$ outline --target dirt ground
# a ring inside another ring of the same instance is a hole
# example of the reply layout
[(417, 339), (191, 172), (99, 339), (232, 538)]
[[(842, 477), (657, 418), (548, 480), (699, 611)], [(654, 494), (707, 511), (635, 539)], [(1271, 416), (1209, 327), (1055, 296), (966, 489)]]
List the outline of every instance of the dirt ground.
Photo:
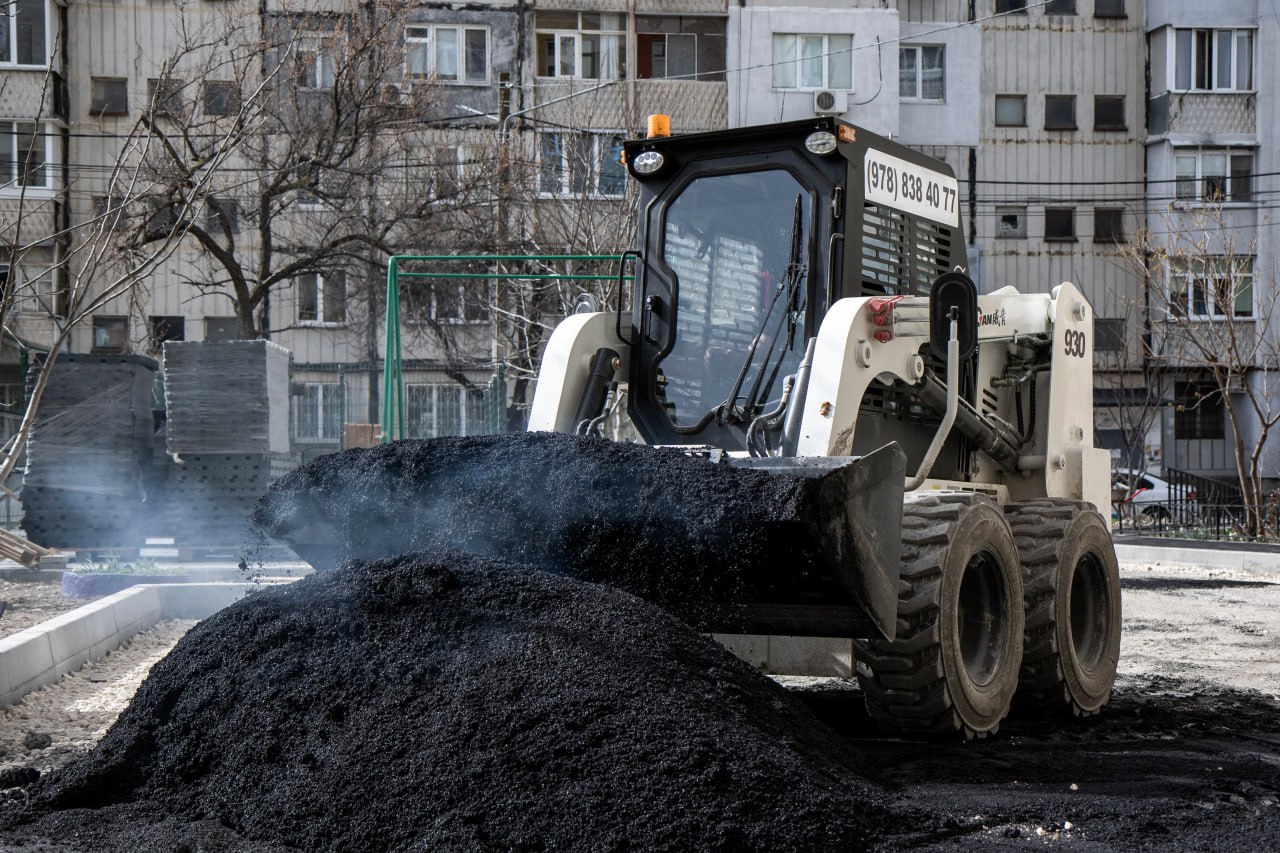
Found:
[(884, 842), (887, 850), (1053, 847), (1076, 850), (1273, 850), (1280, 846), (1280, 564), (1274, 575), (1127, 565), (1122, 566), (1124, 628), (1119, 674), (1112, 700), (1096, 718), (1050, 723), (1015, 715), (992, 740), (965, 744), (923, 744), (880, 738), (863, 712), (855, 690), (835, 683), (808, 686), (806, 697), (820, 716), (881, 766), (881, 781), (899, 794), (906, 805), (948, 815), (946, 822)]
[[(875, 777), (908, 817), (880, 839), (879, 850), (1058, 848), (1072, 850), (1274, 850), (1280, 838), (1280, 564), (1273, 575), (1128, 565), (1122, 567), (1124, 634), (1119, 676), (1112, 702), (1094, 719), (1045, 722), (1022, 715), (1009, 719), (996, 737), (981, 742), (937, 744), (904, 741), (880, 736), (862, 709), (856, 687), (828, 679), (795, 687), (809, 705), (876, 768)], [(31, 756), (30, 766), (46, 769), (53, 763), (48, 753)], [(40, 730), (59, 737), (56, 712)], [(21, 747), (9, 751), (5, 765), (13, 767)]]
[(0, 601), (6, 604), (0, 616), (0, 638), (7, 637), (61, 614), (89, 603), (94, 598), (68, 599), (61, 596), (59, 581), (27, 582), (17, 582), (0, 579)]

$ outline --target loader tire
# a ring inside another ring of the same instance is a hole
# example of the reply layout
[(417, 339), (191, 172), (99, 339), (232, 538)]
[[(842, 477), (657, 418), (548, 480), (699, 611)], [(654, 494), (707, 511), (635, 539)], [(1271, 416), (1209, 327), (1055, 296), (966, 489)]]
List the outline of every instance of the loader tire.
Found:
[(904, 735), (983, 737), (995, 732), (1008, 712), (1015, 691), (1021, 659), (1024, 616), (1021, 572), (1012, 534), (1000, 511), (983, 495), (937, 492), (907, 496), (902, 519), (902, 570), (900, 579), (896, 639), (856, 640), (857, 676), (869, 713), (881, 727)]
[(1026, 615), (1023, 659), (1017, 701), (1019, 708), (1034, 713), (1069, 713), (1079, 717), (1095, 714), (1109, 699), (1115, 678), (1121, 640), (1121, 597), (1117, 558), (1106, 521), (1090, 506), (1079, 502), (1048, 499), (1008, 505), (1005, 512), (1012, 528), (1023, 566)]

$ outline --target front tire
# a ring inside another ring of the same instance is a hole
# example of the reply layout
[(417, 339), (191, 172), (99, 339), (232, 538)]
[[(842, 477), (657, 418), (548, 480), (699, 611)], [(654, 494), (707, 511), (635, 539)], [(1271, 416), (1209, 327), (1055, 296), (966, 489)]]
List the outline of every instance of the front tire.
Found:
[(1121, 637), (1121, 603), (1118, 565), (1112, 540), (1104, 518), (1086, 504), (1070, 501), (1043, 500), (1011, 505), (1006, 509), (1023, 564), (1026, 601), (1024, 652), (1018, 697), (1018, 703), (1052, 713), (1067, 712), (1081, 717), (1095, 714), (1109, 700), (1116, 676)]
[(1024, 621), (1021, 570), (1012, 534), (1003, 516), (984, 496), (968, 493), (928, 493), (907, 496), (902, 523), (902, 559), (896, 640), (860, 640), (855, 643), (857, 674), (870, 715), (884, 728), (907, 734), (934, 735), (961, 733), (968, 739), (994, 733), (1007, 713), (1015, 690), (1021, 658)]

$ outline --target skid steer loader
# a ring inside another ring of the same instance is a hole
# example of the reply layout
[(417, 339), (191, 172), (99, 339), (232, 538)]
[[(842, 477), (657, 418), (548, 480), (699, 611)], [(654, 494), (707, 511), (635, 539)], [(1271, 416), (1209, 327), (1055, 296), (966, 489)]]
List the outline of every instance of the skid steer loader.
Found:
[[(575, 314), (557, 325), (543, 353), (527, 434), (401, 441), (316, 460), (280, 479), (258, 505), (254, 522), (319, 568), (417, 550), (462, 549), (615, 586), (658, 603), (743, 651), (759, 637), (836, 638), (851, 650), (869, 711), (884, 727), (907, 734), (984, 736), (996, 730), (1017, 695), (1033, 710), (1093, 714), (1110, 698), (1121, 635), (1117, 562), (1102, 509), (1110, 497), (1109, 455), (1092, 447), (1091, 306), (1071, 283), (1027, 295), (1007, 286), (979, 296), (968, 275), (957, 181), (948, 166), (845, 122), (820, 118), (795, 123), (628, 141), (624, 159), (641, 192), (636, 247), (623, 257), (634, 271), (629, 305)], [(605, 423), (654, 447), (593, 437)]]
[(645, 444), (675, 446), (717, 464), (839, 481), (847, 503), (845, 564), (834, 594), (748, 603), (735, 611), (739, 632), (853, 638), (856, 674), (872, 716), (893, 731), (981, 736), (996, 730), (1015, 698), (1034, 709), (1089, 715), (1111, 696), (1120, 642), (1120, 587), (1110, 530), (1099, 511), (1109, 505), (1109, 457), (1092, 444), (1092, 308), (1074, 284), (1061, 282), (1048, 293), (1021, 293), (1010, 285), (979, 295), (969, 277), (958, 183), (948, 165), (835, 118), (687, 135), (653, 135), (624, 143), (625, 163), (641, 194), (630, 307), (571, 315), (555, 329), (541, 362), (529, 430), (591, 433), (620, 411)]

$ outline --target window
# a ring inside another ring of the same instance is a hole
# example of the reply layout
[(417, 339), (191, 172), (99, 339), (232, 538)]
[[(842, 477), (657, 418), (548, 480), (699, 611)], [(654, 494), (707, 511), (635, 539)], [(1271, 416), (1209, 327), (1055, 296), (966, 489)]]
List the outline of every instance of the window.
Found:
[(1026, 207), (996, 207), (997, 225), (996, 237), (1008, 239), (1023, 238), (1027, 237), (1026, 216)]
[(340, 383), (313, 383), (295, 383), (293, 398), (293, 419), (295, 439), (315, 441), (338, 441), (341, 436), (344, 417), (344, 397)]
[(1175, 89), (1185, 91), (1191, 90), (1214, 91), (1249, 90), (1253, 88), (1253, 29), (1176, 29), (1174, 38), (1175, 54)]
[(233, 199), (219, 198), (209, 198), (206, 202), (206, 213), (204, 225), (205, 230), (220, 234), (228, 232), (234, 234), (239, 232), (240, 208), (239, 202)]
[(159, 350), (166, 341), (180, 341), (185, 340), (185, 318), (181, 316), (149, 316), (148, 321), (150, 342), (153, 349)]
[(1045, 121), (1044, 128), (1049, 129), (1076, 129), (1075, 100), (1075, 95), (1045, 95)]
[(1124, 208), (1094, 208), (1094, 242), (1122, 243), (1125, 238), (1123, 224)]
[(470, 392), (459, 384), (405, 384), (406, 420), (406, 437), (425, 438), (481, 434), (484, 430), (484, 397), (480, 393)]
[(179, 207), (175, 204), (166, 202), (160, 199), (152, 198), (146, 200), (146, 206), (148, 210), (145, 225), (146, 231), (154, 235), (172, 232), (179, 225)]
[(126, 317), (101, 316), (93, 316), (93, 338), (92, 351), (97, 352), (126, 352), (127, 343), (128, 321)]
[(204, 317), (204, 341), (233, 341), (239, 339), (239, 328), (238, 319), (234, 317)]
[(409, 77), (422, 78), (432, 77), (443, 82), (486, 83), (489, 78), (489, 34), (487, 29), (455, 26), (408, 26), (405, 31), (406, 70)]
[(335, 197), (340, 191), (332, 170), (322, 168), (314, 164), (301, 164), (299, 168), (299, 180), (302, 185), (298, 190), (297, 201), (300, 210), (309, 211), (317, 211), (326, 209), (326, 199)]
[(1075, 0), (1048, 0), (1044, 8), (1045, 15), (1073, 15), (1077, 14)]
[[(402, 282), (402, 305), (407, 322), (411, 324), (435, 323), (444, 325), (459, 324), (484, 323), (489, 320), (489, 310), (494, 290), (491, 280), (484, 278), (475, 278), (463, 280), (419, 277)], [(475, 274), (484, 272), (484, 267), (470, 267), (465, 271)]]
[(1127, 127), (1125, 115), (1125, 99), (1123, 95), (1117, 96), (1104, 96), (1100, 95), (1094, 97), (1094, 130), (1123, 130)]
[(675, 78), (690, 80), (723, 81), (726, 64), (726, 22), (724, 18), (665, 15), (638, 15), (636, 21), (638, 54), (637, 59), (637, 75), (638, 79)]
[(1045, 241), (1074, 241), (1076, 238), (1074, 226), (1074, 208), (1045, 208)]
[(184, 82), (174, 78), (157, 79), (153, 78), (148, 80), (148, 106), (154, 115), (163, 116), (180, 116), (184, 111), (183, 94)]
[(1095, 318), (1094, 323), (1095, 342), (1094, 347), (1094, 352), (1123, 352), (1125, 348), (1125, 337), (1126, 321), (1122, 318)]
[(1019, 95), (1003, 94), (995, 96), (995, 125), (1009, 127), (1026, 127), (1026, 95)]
[(1253, 317), (1253, 257), (1206, 256), (1197, 258), (1171, 258), (1169, 264), (1169, 299), (1173, 316), (1211, 319), (1222, 319), (1227, 317), (1248, 318)]
[(127, 223), (127, 216), (123, 198), (116, 196), (109, 197), (105, 196), (93, 196), (94, 219), (101, 221), (105, 230), (114, 230), (124, 227)]
[(1026, 14), (1026, 0), (996, 0), (996, 13), (1005, 13)]
[(910, 46), (900, 48), (900, 66), (899, 70), (900, 98), (904, 100), (941, 102), (945, 100), (945, 78), (944, 45), (930, 45)]
[(774, 33), (773, 38), (773, 89), (853, 89), (852, 54), (853, 38), (851, 34), (831, 35)]
[(406, 190), (410, 195), (445, 203), (469, 203), (488, 199), (491, 187), (486, 168), (488, 163), (484, 149), (473, 143), (441, 146), (413, 145), (406, 153)]
[(1225, 410), (1223, 396), (1216, 384), (1206, 383), (1177, 382), (1174, 387), (1176, 404), (1174, 420), (1174, 439), (1212, 440), (1225, 438)]
[(547, 132), (538, 134), (539, 192), (544, 195), (621, 197), (625, 192), (626, 170), (620, 162), (623, 136), (614, 134), (597, 134), (570, 132)]
[(335, 70), (332, 39), (324, 36), (315, 35), (300, 37), (296, 45), (295, 74), (299, 86), (306, 89), (328, 90), (333, 88), (335, 80)]
[(1096, 18), (1122, 18), (1126, 17), (1124, 0), (1095, 0), (1095, 9), (1094, 13)]
[(536, 11), (535, 18), (537, 60), (536, 75), (543, 77), (552, 77), (608, 80), (621, 78), (626, 68), (625, 48), (626, 38), (623, 13), (555, 11)]
[(234, 82), (228, 81), (205, 81), (202, 86), (202, 92), (203, 112), (207, 115), (232, 115), (238, 113), (241, 107), (240, 87)]
[(300, 323), (319, 323), (338, 324), (346, 321), (346, 290), (345, 275), (340, 271), (323, 273), (307, 273), (297, 277), (298, 299), (298, 319)]
[(4, 8), (0, 15), (0, 64), (8, 64), (47, 67), (49, 60), (49, 50), (46, 37), (47, 29), (46, 6), (45, 0), (12, 0), (4, 3)]
[[(58, 289), (59, 276), (52, 247), (30, 247), (21, 252), (21, 263), (0, 262), (0, 285), (7, 286), (11, 299), (11, 303), (19, 312), (34, 312), (46, 315), (60, 313), (59, 299), (62, 295)], [(8, 257), (6, 252), (1, 257)]]
[(43, 189), (52, 188), (53, 170), (49, 168), (48, 147), (52, 138), (34, 123), (16, 122), (0, 122), (0, 187), (12, 189), (16, 187)]
[(1252, 151), (1224, 149), (1175, 149), (1175, 196), (1179, 201), (1216, 203), (1227, 202), (1248, 202), (1252, 200), (1252, 184), (1254, 157)]
[(127, 79), (93, 77), (91, 81), (91, 92), (90, 115), (96, 116), (117, 115), (128, 115)]

